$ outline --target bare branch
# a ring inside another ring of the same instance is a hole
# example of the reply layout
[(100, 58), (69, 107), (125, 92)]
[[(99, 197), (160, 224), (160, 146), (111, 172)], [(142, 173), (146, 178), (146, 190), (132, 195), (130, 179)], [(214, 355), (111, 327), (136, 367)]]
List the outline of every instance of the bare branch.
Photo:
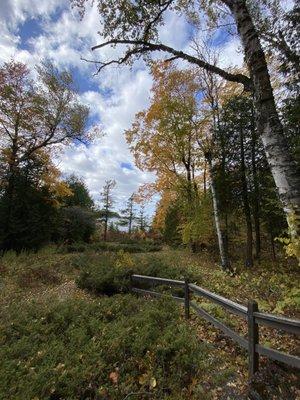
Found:
[(210, 64), (194, 56), (172, 48), (172, 47), (159, 43), (158, 44), (141, 40), (113, 39), (108, 41), (92, 47), (92, 51), (111, 45), (126, 44), (136, 46), (138, 46), (126, 52), (124, 57), (117, 60), (113, 60), (108, 62), (102, 63), (98, 70), (98, 72), (103, 68), (109, 65), (114, 64), (122, 64), (129, 60), (132, 55), (145, 53), (153, 51), (160, 51), (166, 53), (173, 54), (175, 57), (180, 58), (198, 66), (210, 72), (217, 74), (226, 80), (238, 83), (243, 84), (246, 91), (252, 91), (252, 83), (250, 78), (245, 75), (241, 74), (236, 74), (230, 73), (216, 66)]

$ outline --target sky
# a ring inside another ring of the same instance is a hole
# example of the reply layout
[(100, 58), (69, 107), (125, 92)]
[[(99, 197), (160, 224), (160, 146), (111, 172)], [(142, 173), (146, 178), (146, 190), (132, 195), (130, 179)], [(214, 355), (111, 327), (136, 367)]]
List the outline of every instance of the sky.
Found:
[[(26, 63), (32, 68), (43, 59), (50, 59), (58, 68), (66, 68), (72, 71), (80, 94), (81, 101), (90, 107), (91, 122), (102, 125), (105, 135), (87, 146), (83, 145), (72, 145), (65, 149), (57, 161), (58, 166), (64, 175), (75, 174), (83, 178), (92, 196), (97, 204), (105, 180), (116, 179), (115, 199), (117, 208), (121, 208), (132, 193), (137, 191), (140, 185), (155, 180), (155, 176), (136, 167), (124, 137), (124, 131), (130, 127), (136, 113), (146, 108), (149, 103), (152, 79), (146, 66), (141, 60), (131, 68), (127, 66), (117, 67), (109, 67), (95, 77), (95, 66), (82, 60), (81, 58), (92, 58), (96, 55), (90, 51), (91, 46), (101, 43), (101, 38), (97, 32), (102, 27), (95, 5), (88, 8), (82, 22), (75, 11), (71, 9), (68, 0), (0, 0), (0, 64), (12, 59)], [(161, 41), (166, 44), (190, 52), (191, 28), (183, 18), (169, 12), (166, 16), (165, 24), (159, 31)], [(220, 67), (242, 66), (243, 58), (240, 49), (240, 44), (236, 36), (231, 36), (219, 30), (214, 37), (215, 46), (220, 49)], [(97, 52), (96, 56), (103, 59), (109, 58), (113, 50), (106, 48)], [(153, 214), (157, 196), (145, 206), (149, 217)]]

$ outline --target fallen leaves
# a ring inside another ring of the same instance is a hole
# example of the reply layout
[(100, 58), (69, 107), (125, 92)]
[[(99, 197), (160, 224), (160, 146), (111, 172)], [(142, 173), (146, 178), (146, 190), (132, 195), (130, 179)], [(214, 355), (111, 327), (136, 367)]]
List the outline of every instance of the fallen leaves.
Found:
[(142, 385), (148, 385), (150, 389), (154, 389), (157, 385), (157, 382), (155, 377), (150, 377), (149, 379), (149, 375), (147, 372), (139, 377), (139, 384)]
[(109, 378), (113, 384), (117, 385), (118, 384), (119, 376), (119, 371), (116, 367), (115, 371), (113, 371), (109, 374)]

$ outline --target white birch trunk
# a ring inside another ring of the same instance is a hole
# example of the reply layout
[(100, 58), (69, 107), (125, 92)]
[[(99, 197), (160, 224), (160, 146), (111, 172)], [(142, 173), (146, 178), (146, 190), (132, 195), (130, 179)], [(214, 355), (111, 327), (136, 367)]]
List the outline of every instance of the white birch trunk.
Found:
[(246, 62), (252, 79), (255, 99), (257, 126), (262, 139), (267, 158), (278, 192), (279, 196), (284, 208), (292, 237), (299, 237), (300, 233), (300, 178), (299, 167), (293, 159), (287, 145), (283, 132), (283, 128), (276, 109), (270, 78), (264, 52), (261, 46), (260, 41), (250, 14), (247, 7), (245, 0), (222, 0), (229, 7), (237, 24), (238, 31), (244, 48)]
[(206, 157), (210, 178), (210, 182), (213, 204), (213, 208), (214, 218), (217, 236), (222, 268), (225, 270), (230, 269), (230, 265), (225, 249), (221, 226), (220, 211), (219, 204), (214, 177), (212, 164), (212, 160), (210, 155), (206, 156)]

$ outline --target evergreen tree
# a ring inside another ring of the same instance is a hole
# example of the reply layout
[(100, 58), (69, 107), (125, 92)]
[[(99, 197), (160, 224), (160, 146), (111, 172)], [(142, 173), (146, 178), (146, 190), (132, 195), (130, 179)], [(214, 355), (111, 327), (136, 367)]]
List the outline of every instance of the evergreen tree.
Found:
[(75, 175), (71, 175), (65, 182), (68, 186), (72, 192), (72, 194), (65, 199), (65, 206), (69, 207), (78, 206), (86, 209), (90, 209), (93, 207), (94, 203), (83, 180), (76, 176)]
[(136, 219), (135, 215), (134, 202), (134, 194), (132, 194), (129, 198), (126, 203), (126, 208), (121, 211), (121, 226), (127, 226), (128, 228), (128, 233), (131, 234), (132, 232), (133, 224), (135, 219)]
[(103, 208), (101, 211), (102, 216), (103, 214), (104, 227), (104, 231), (103, 238), (105, 242), (107, 239), (108, 223), (113, 214), (112, 213), (113, 200), (112, 191), (115, 188), (116, 184), (115, 180), (106, 180), (101, 193), (101, 200), (103, 204)]

